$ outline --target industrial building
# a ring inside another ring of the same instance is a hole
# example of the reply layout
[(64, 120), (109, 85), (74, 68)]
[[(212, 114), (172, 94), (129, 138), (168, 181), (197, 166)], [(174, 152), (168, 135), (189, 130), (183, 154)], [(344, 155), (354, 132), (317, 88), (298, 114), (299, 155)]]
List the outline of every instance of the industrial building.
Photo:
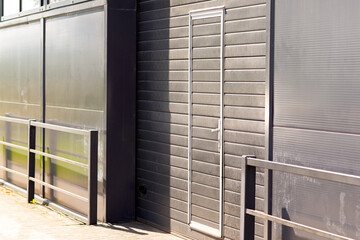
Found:
[[(27, 146), (28, 126), (4, 121), (9, 118), (28, 120), (72, 128), (98, 131), (97, 217), (99, 221), (112, 222), (138, 220), (175, 234), (192, 239), (253, 239), (320, 240), (333, 234), (331, 239), (360, 239), (360, 166), (357, 162), (360, 154), (360, 111), (357, 105), (360, 101), (360, 35), (357, 18), (360, 11), (360, 2), (353, 0), (135, 0), (0, 0), (0, 116), (5, 117), (0, 123), (0, 142)], [(89, 141), (86, 137), (38, 128), (35, 149), (46, 154), (35, 159), (35, 178), (85, 197), (88, 193), (88, 172), (80, 167), (87, 162)], [(5, 144), (0, 150), (1, 180), (26, 189), (27, 180), (6, 169), (26, 174), (28, 153)], [(35, 183), (36, 194), (81, 215), (86, 215), (89, 208), (80, 200), (46, 185)], [(76, 168), (60, 158), (52, 160), (46, 153), (80, 162)], [(250, 221), (254, 225), (243, 232)]]

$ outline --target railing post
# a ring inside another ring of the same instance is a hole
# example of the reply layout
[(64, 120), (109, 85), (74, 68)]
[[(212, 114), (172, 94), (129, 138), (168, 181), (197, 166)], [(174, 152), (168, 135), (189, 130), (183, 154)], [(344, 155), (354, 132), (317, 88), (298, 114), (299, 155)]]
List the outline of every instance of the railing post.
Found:
[[(11, 143), (12, 141), (12, 126), (11, 122), (5, 121), (5, 142)], [(12, 162), (12, 149), (8, 147), (4, 146), (4, 151), (5, 149), (4, 155), (5, 153), (4, 163), (4, 165), (7, 169), (9, 166), (8, 161)], [(4, 180), (9, 181), (11, 181), (11, 176), (8, 175), (10, 175), (6, 170), (4, 176), (5, 174)], [(9, 114), (5, 114), (6, 117), (10, 117), (10, 115)]]
[(256, 158), (253, 156), (246, 156), (242, 156), (241, 171), (241, 198), (240, 229), (240, 240), (254, 240), (255, 217), (250, 215), (246, 215), (246, 209), (255, 209), (255, 196), (256, 174), (256, 167), (246, 165), (249, 157)]
[(32, 202), (34, 198), (35, 190), (35, 185), (34, 181), (30, 180), (30, 177), (35, 177), (35, 154), (31, 153), (31, 149), (35, 149), (36, 147), (36, 127), (31, 125), (31, 122), (36, 120), (29, 120), (28, 129), (28, 174), (27, 193), (27, 199), (28, 203)]
[(97, 178), (98, 170), (98, 131), (93, 131), (92, 129), (89, 133), (89, 147), (88, 170), (88, 220), (87, 224), (92, 225), (97, 223), (97, 186), (98, 182)]

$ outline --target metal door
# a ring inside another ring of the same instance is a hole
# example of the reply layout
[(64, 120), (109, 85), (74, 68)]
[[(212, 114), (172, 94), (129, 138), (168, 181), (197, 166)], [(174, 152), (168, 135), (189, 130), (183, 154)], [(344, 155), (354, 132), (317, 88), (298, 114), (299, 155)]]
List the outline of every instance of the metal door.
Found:
[(192, 229), (202, 232), (215, 237), (222, 237), (223, 209), (223, 155), (224, 150), (223, 137), (223, 42), (224, 28), (223, 24), (224, 12), (224, 7), (216, 8), (199, 10), (190, 12), (189, 19), (189, 117), (188, 147), (189, 145), (188, 160), (189, 158), (188, 175), (188, 221)]

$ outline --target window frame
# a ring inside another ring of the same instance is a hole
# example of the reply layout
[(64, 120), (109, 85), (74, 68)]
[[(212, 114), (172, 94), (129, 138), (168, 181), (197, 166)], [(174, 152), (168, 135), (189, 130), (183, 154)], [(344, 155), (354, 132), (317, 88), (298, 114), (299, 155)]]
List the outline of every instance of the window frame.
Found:
[(93, 1), (91, 0), (63, 0), (58, 2), (52, 3), (48, 3), (51, 1), (47, 0), (40, 0), (40, 7), (38, 7), (24, 11), (22, 11), (22, 1), (24, 0), (18, 0), (19, 2), (19, 12), (11, 15), (4, 16), (4, 0), (0, 0), (0, 22), (1, 22), (33, 14), (38, 13), (45, 11), (54, 9), (67, 6), (85, 2), (89, 1)]

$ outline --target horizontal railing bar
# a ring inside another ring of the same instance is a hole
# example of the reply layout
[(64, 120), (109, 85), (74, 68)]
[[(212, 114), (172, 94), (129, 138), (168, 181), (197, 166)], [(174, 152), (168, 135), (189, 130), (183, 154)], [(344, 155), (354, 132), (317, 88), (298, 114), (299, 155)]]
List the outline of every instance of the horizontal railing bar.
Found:
[(0, 145), (1, 143), (2, 145), (10, 147), (15, 148), (26, 151), (28, 151), (28, 148), (26, 147), (21, 146), (14, 144), (2, 141), (0, 141)]
[(35, 178), (31, 177), (29, 177), (30, 180), (42, 185), (50, 188), (59, 192), (61, 192), (78, 199), (84, 201), (84, 202), (88, 202), (88, 199), (79, 195), (73, 193), (68, 191), (52, 185), (44, 182)]
[[(87, 221), (87, 217), (66, 207), (53, 202), (50, 200), (42, 197), (36, 194), (35, 193), (35, 198), (36, 202), (40, 202), (40, 204), (44, 204), (56, 210), (64, 213), (84, 223), (88, 222)], [(4, 185), (14, 191), (20, 194), (25, 197), (27, 196), (27, 190), (22, 188), (18, 186), (1, 179), (0, 180), (0, 185)]]
[(27, 125), (29, 124), (29, 120), (22, 119), (16, 118), (6, 117), (0, 116), (0, 121), (4, 121), (14, 123)]
[(44, 152), (32, 149), (30, 149), (30, 152), (36, 154), (47, 157), (53, 159), (68, 163), (70, 164), (79, 166), (84, 168), (88, 168), (88, 165), (86, 164), (81, 163), (65, 158), (57, 156), (52, 154), (44, 153)]
[(23, 177), (27, 178), (28, 177), (27, 174), (22, 173), (12, 169), (4, 167), (5, 166), (0, 166), (0, 169), (3, 170), (4, 170), (11, 173), (16, 174)]
[(294, 165), (263, 160), (251, 158), (248, 158), (248, 165), (256, 167), (259, 167), (282, 172), (303, 176), (325, 180), (352, 185), (360, 186), (360, 176), (353, 175), (349, 174), (345, 174), (331, 171), (317, 169), (306, 167)]
[(33, 126), (42, 128), (52, 130), (64, 132), (75, 134), (82, 135), (86, 136), (89, 135), (89, 130), (85, 130), (81, 129), (67, 127), (61, 126), (45, 123), (38, 122), (32, 121), (34, 122), (29, 123)]
[(246, 209), (246, 214), (272, 221), (286, 226), (304, 231), (313, 234), (330, 239), (335, 240), (353, 240), (355, 239), (345, 237), (332, 233), (315, 228), (305, 225), (287, 220), (281, 218), (266, 214), (262, 212), (256, 210)]

